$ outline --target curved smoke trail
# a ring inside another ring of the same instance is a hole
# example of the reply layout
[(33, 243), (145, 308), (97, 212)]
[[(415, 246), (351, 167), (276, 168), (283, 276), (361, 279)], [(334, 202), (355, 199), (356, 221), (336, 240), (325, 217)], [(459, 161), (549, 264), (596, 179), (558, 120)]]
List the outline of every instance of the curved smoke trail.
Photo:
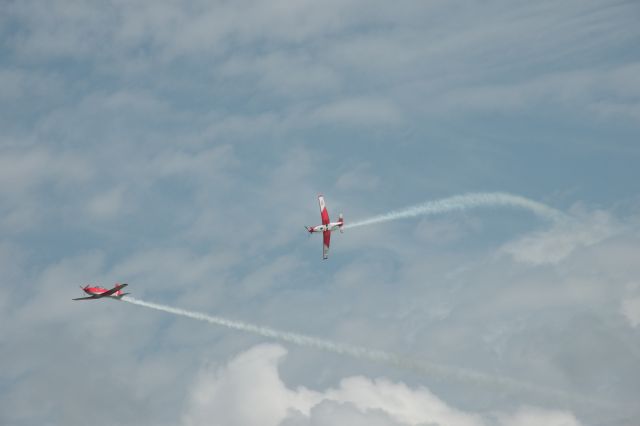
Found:
[(499, 192), (494, 192), (490, 193), (473, 193), (465, 194), (428, 202), (399, 210), (395, 210), (385, 214), (349, 224), (345, 224), (344, 228), (353, 228), (366, 226), (401, 219), (414, 217), (424, 215), (432, 215), (444, 213), (452, 211), (462, 211), (474, 208), (483, 207), (496, 207), (500, 206), (520, 208), (530, 211), (535, 214), (546, 219), (556, 222), (562, 221), (567, 219), (566, 215), (560, 211), (539, 202), (534, 201), (521, 196)]
[(302, 346), (310, 347), (356, 358), (385, 363), (434, 377), (447, 378), (455, 380), (530, 393), (552, 400), (561, 400), (574, 403), (613, 407), (611, 403), (582, 396), (578, 396), (562, 391), (503, 377), (498, 377), (462, 368), (414, 360), (392, 353), (359, 346), (331, 341), (297, 333), (282, 331), (267, 327), (186, 310), (136, 299), (126, 295), (120, 300), (133, 304), (226, 327), (259, 335)]

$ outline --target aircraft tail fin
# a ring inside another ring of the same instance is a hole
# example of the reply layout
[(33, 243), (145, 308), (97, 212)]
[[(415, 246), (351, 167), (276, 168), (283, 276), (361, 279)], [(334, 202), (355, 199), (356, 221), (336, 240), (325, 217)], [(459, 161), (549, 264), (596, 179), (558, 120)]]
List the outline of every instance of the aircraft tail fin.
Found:
[(339, 225), (339, 229), (342, 234), (343, 232), (343, 228), (342, 228), (344, 224), (344, 220), (342, 212), (341, 214), (340, 212), (338, 221)]

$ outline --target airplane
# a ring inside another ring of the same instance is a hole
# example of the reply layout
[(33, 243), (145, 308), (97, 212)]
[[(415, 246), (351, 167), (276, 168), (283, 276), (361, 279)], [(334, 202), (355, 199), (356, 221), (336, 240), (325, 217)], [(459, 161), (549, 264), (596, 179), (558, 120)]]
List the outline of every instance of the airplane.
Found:
[(98, 299), (106, 297), (120, 300), (124, 296), (131, 293), (124, 293), (120, 290), (129, 285), (125, 283), (121, 284), (116, 283), (114, 287), (110, 289), (102, 288), (104, 287), (95, 286), (91, 287), (89, 284), (84, 287), (80, 287), (84, 292), (90, 295), (89, 297), (75, 298), (71, 300), (89, 300)]
[(319, 201), (322, 224), (315, 226), (305, 226), (305, 229), (311, 234), (317, 232), (323, 232), (323, 259), (327, 260), (330, 243), (331, 232), (338, 229), (342, 234), (344, 229), (342, 229), (344, 222), (342, 213), (340, 214), (337, 222), (330, 222), (328, 211), (327, 211), (323, 195), (319, 195), (318, 198)]

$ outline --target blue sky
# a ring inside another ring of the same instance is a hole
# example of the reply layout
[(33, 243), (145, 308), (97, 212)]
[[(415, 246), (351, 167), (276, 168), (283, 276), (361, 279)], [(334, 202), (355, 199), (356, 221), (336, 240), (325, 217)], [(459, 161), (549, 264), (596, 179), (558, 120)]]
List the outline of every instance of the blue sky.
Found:
[[(0, 372), (0, 424), (49, 424), (320, 425), (325, 424), (632, 425), (640, 414), (628, 406), (640, 397), (640, 270), (636, 260), (640, 247), (639, 148), (640, 99), (639, 6), (634, 2), (579, 1), (553, 2), (474, 2), (248, 1), (237, 2), (175, 1), (140, 2), (31, 1), (7, 2), (0, 17), (0, 270), (0, 361), (7, 367)], [(142, 299), (378, 349), (556, 389), (614, 404), (604, 408), (436, 377), (293, 346), (122, 303), (71, 303), (79, 284), (128, 282), (133, 295)], [(307, 238), (302, 226), (318, 223), (317, 193), (325, 194), (331, 216), (344, 212), (346, 223), (422, 202), (478, 191), (505, 191), (545, 203), (572, 216), (570, 224), (552, 224), (520, 209), (487, 208), (380, 224), (333, 235), (330, 260), (322, 262), (320, 238)]]

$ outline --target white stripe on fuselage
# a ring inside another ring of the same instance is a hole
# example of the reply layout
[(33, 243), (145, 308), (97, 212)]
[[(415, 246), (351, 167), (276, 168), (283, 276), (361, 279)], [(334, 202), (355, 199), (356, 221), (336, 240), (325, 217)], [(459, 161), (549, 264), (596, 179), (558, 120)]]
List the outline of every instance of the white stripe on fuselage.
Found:
[(338, 230), (340, 227), (341, 223), (339, 222), (333, 222), (326, 225), (318, 225), (312, 228), (313, 232), (323, 232), (327, 230), (332, 231)]

